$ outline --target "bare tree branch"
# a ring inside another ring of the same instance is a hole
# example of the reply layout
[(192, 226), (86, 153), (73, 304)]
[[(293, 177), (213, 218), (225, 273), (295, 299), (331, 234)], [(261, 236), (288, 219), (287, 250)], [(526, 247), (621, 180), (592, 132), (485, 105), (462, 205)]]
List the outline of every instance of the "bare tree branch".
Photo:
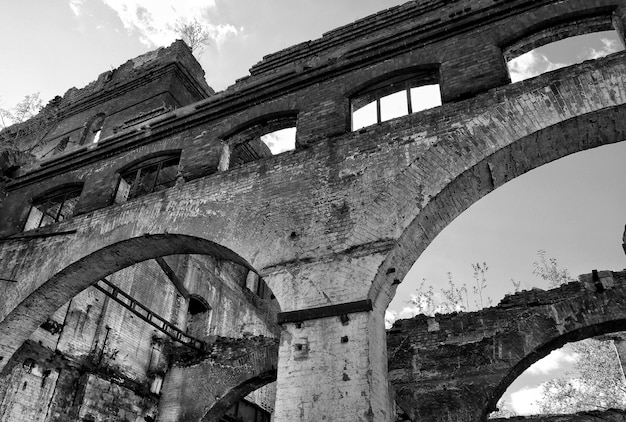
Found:
[(206, 27), (195, 19), (191, 21), (183, 20), (179, 20), (176, 22), (175, 29), (178, 34), (189, 47), (193, 53), (201, 53), (204, 47), (208, 46), (210, 42), (210, 35)]

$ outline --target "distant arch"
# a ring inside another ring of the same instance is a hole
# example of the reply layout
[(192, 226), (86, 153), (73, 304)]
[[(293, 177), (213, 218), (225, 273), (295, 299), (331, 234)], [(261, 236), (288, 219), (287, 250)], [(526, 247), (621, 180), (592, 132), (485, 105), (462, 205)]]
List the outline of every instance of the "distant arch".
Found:
[(601, 271), (598, 277), (582, 276), (580, 282), (573, 282), (548, 291), (536, 290), (520, 292), (507, 297), (497, 306), (474, 312), (429, 316), (419, 315), (411, 319), (397, 321), (388, 333), (389, 369), (390, 379), (395, 388), (398, 405), (417, 420), (445, 421), (451, 414), (456, 421), (485, 421), (510, 384), (531, 365), (567, 343), (626, 330), (626, 310), (623, 305), (626, 298), (626, 272)]
[(272, 382), (276, 381), (277, 377), (277, 370), (274, 368), (269, 368), (264, 372), (256, 376), (246, 380), (233, 388), (216, 402), (204, 416), (201, 420), (201, 422), (213, 422), (219, 420), (220, 417), (224, 416), (229, 409), (239, 400), (245, 397), (252, 392)]
[(526, 370), (535, 363), (547, 356), (553, 351), (558, 349), (569, 343), (580, 341), (603, 335), (624, 331), (626, 331), (626, 314), (617, 319), (580, 328), (566, 333), (559, 337), (554, 338), (539, 346), (531, 353), (527, 355), (522, 359), (503, 377), (501, 382), (494, 390), (493, 396), (485, 405), (480, 418), (487, 419), (489, 414), (495, 409), (498, 402), (504, 394), (509, 386)]

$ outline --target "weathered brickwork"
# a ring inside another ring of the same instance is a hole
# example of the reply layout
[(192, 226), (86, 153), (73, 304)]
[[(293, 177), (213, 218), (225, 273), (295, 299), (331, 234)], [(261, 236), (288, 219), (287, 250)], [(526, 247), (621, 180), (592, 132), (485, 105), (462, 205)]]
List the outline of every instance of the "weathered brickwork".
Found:
[[(175, 358), (164, 385), (164, 392), (159, 405), (159, 421), (169, 422), (188, 421), (204, 421), (208, 422), (218, 420), (236, 401), (263, 386), (276, 380), (276, 372), (278, 349), (277, 340), (263, 337), (242, 339), (219, 338), (215, 339), (210, 350), (205, 353), (174, 353)], [(247, 397), (253, 401), (255, 397)]]
[(547, 416), (515, 417), (504, 419), (491, 419), (495, 422), (502, 422), (506, 421), (513, 422), (593, 422), (597, 421), (616, 422), (620, 422), (626, 420), (626, 412), (622, 410), (613, 409), (606, 411), (595, 411), (579, 413), (571, 415)]
[[(138, 305), (121, 306), (96, 286), (105, 277), (157, 315), (209, 345), (217, 336), (278, 338), (275, 422), (331, 420), (391, 421), (394, 415), (389, 383), (383, 314), (399, 283), (433, 238), (453, 219), (487, 193), (527, 171), (573, 153), (624, 140), (626, 131), (626, 53), (620, 52), (511, 85), (505, 60), (547, 42), (583, 33), (614, 28), (623, 38), (626, 6), (622, 0), (415, 0), (379, 13), (267, 57), (251, 68), (251, 74), (218, 94), (205, 83), (200, 66), (181, 42), (135, 58), (84, 88), (54, 99), (37, 118), (0, 133), (0, 289), (0, 368), (16, 380), (33, 374), (16, 373), (25, 358), (23, 347), (27, 339), (81, 367), (100, 359), (116, 377), (107, 378), (92, 366), (77, 378), (54, 370), (46, 377), (65, 387), (80, 379), (81, 390), (72, 390), (75, 418), (103, 417), (112, 390), (124, 403), (149, 397), (137, 415), (175, 420), (216, 417), (225, 407), (249, 393), (255, 375), (249, 371), (229, 384), (223, 368), (206, 362), (194, 369), (171, 366), (162, 336), (154, 334), (154, 318), (136, 313)], [(375, 85), (377, 94), (392, 92), (388, 81), (418, 85), (439, 82), (443, 106), (351, 131), (351, 101)], [(121, 175), (166, 156), (175, 159), (167, 185), (125, 201)], [(81, 188), (73, 214), (51, 225), (24, 231), (32, 209), (59, 189)], [(271, 131), (296, 126), (296, 150), (273, 157), (258, 137)], [(3, 402), (23, 405), (46, 420), (47, 414), (33, 405), (32, 395), (43, 394), (55, 409), (65, 406), (51, 386), (36, 393), (3, 392)], [(190, 406), (186, 376), (219, 381), (205, 390), (215, 405)], [(159, 389), (163, 389), (157, 416), (152, 416)], [(110, 395), (89, 402), (104, 389)], [(285, 324), (276, 325), (281, 311)]]
[(421, 315), (409, 320), (397, 321), (388, 333), (389, 377), (394, 387), (398, 404), (414, 420), (445, 421), (476, 421), (485, 419), (510, 384), (531, 365), (565, 343), (613, 332), (625, 331), (626, 272), (616, 273), (605, 271), (582, 276), (580, 280), (549, 291), (538, 290), (526, 291), (504, 298), (497, 307), (489, 308), (476, 312), (440, 315), (431, 318)]
[[(197, 394), (206, 374), (179, 364), (182, 359), (171, 362), (172, 356), (195, 353), (186, 347), (168, 342), (166, 335), (94, 287), (90, 287), (76, 296), (47, 320), (12, 358), (1, 377), (0, 397), (2, 421), (9, 422), (25, 420), (41, 421), (66, 420), (94, 421), (115, 420), (155, 420), (174, 421), (190, 420), (190, 410), (175, 417), (167, 417), (169, 408), (187, 408), (189, 403), (199, 404)], [(180, 277), (184, 293), (178, 290), (156, 261), (147, 261), (117, 272), (108, 277), (109, 281), (140, 303), (180, 328), (190, 327), (188, 320), (199, 315), (189, 315), (189, 298), (200, 297), (210, 306), (206, 318), (199, 318), (205, 326), (193, 333), (210, 346), (201, 357), (220, 366), (219, 377), (224, 383), (220, 406), (215, 405), (216, 418), (225, 413), (240, 397), (276, 379), (275, 373), (277, 354), (276, 340), (267, 337), (259, 342), (223, 338), (215, 336), (276, 335), (278, 327), (269, 325), (265, 321), (275, 319), (276, 307), (248, 291), (246, 284), (248, 270), (230, 262), (203, 255), (179, 255), (165, 258), (175, 274)], [(185, 389), (170, 388), (179, 373), (186, 375), (181, 381), (192, 388), (190, 398), (185, 399)], [(203, 404), (196, 420), (201, 420), (219, 395), (212, 389), (209, 401)], [(180, 391), (179, 395), (172, 398), (171, 391)], [(167, 392), (161, 397), (161, 383)], [(264, 351), (261, 357), (257, 349)]]

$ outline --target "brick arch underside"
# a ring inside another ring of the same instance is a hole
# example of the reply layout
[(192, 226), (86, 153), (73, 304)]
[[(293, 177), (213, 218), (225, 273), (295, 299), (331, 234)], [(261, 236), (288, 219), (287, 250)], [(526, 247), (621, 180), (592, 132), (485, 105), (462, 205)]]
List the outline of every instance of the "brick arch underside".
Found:
[(163, 256), (179, 254), (199, 254), (210, 255), (224, 260), (228, 260), (252, 269), (246, 261), (228, 248), (202, 238), (177, 234), (160, 234), (158, 235), (146, 235), (129, 239), (112, 244), (87, 255), (58, 272), (30, 294), (18, 305), (10, 311), (0, 324), (0, 371), (7, 364), (12, 355), (47, 318), (76, 295), (103, 278), (122, 269), (143, 261)]
[(396, 390), (397, 403), (416, 420), (473, 422), (486, 420), (510, 384), (531, 365), (567, 343), (626, 330), (626, 273), (616, 273), (606, 289), (599, 289), (592, 283), (573, 283), (548, 291), (527, 291), (518, 293), (496, 307), (470, 313), (439, 315), (434, 318), (418, 317), (401, 322), (389, 332), (390, 379)]
[(218, 338), (211, 344), (212, 349), (203, 356), (175, 357), (165, 379), (159, 409), (160, 418), (165, 421), (213, 422), (219, 420), (236, 403), (252, 392), (277, 380), (278, 340), (261, 337), (243, 339), (230, 339)]
[(277, 370), (274, 368), (253, 377), (248, 378), (230, 390), (214, 404), (201, 420), (201, 422), (213, 422), (224, 416), (231, 407), (241, 399), (245, 397), (252, 392), (272, 382), (276, 381), (277, 377)]
[[(442, 230), (463, 212), (486, 195), (507, 182), (545, 164), (578, 152), (626, 140), (626, 105), (619, 105), (588, 113), (561, 121), (513, 141), (499, 148), (493, 148), (498, 139), (493, 138), (481, 141), (483, 149), (458, 151), (458, 156), (446, 157), (437, 150), (414, 162), (409, 170), (402, 173), (397, 183), (401, 186), (415, 185), (421, 181), (410, 180), (422, 171), (419, 167), (434, 168), (441, 174), (434, 177), (444, 178), (439, 191), (419, 203), (420, 199), (407, 195), (403, 199), (399, 194), (395, 199), (401, 198), (395, 204), (400, 218), (414, 217), (404, 229), (397, 242), (380, 267), (372, 285), (369, 297), (382, 307), (387, 307), (395, 292), (395, 285), (401, 282), (413, 264)], [(510, 121), (504, 121), (514, 129), (524, 123), (525, 117), (510, 116)], [(475, 136), (466, 131), (466, 144), (473, 144)], [(460, 158), (462, 154), (467, 154), (467, 160)], [(455, 167), (462, 170), (454, 175)]]

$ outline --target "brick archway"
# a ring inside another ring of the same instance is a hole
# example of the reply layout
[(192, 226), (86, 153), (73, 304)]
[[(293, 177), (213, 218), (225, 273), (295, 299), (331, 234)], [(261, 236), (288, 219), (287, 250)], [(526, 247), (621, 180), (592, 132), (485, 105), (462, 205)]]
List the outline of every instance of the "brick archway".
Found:
[[(567, 81), (560, 72), (540, 77), (511, 86), (511, 95), (505, 94), (506, 88), (492, 91), (489, 107), (467, 114), (460, 110), (461, 122), (448, 132), (431, 137), (425, 132), (419, 135), (425, 149), (415, 156), (388, 186), (390, 192), (386, 196), (393, 205), (382, 199), (371, 211), (382, 213), (395, 209), (396, 224), (401, 233), (380, 267), (370, 290), (370, 298), (380, 301), (381, 306), (388, 304), (395, 293), (394, 285), (402, 281), (409, 269), (440, 231), (465, 210), (499, 186), (531, 170), (568, 155), (604, 145), (624, 141), (626, 134), (624, 99), (617, 94), (622, 77), (622, 64), (609, 71), (611, 66), (590, 71), (588, 77), (595, 82), (579, 85), (588, 64), (580, 65), (577, 72)], [(415, 128), (394, 132), (396, 137), (411, 136)], [(575, 101), (565, 99), (565, 94), (577, 91), (579, 96)]]
[[(368, 328), (349, 338), (361, 348), (368, 347), (372, 355), (352, 356), (352, 361), (376, 366), (377, 379), (365, 382), (370, 391), (359, 390), (360, 398), (386, 394), (384, 349), (373, 347), (384, 338), (383, 314), (394, 293), (394, 283), (399, 282), (434, 237), (460, 213), (496, 187), (529, 170), (572, 153), (626, 139), (626, 100), (624, 90), (624, 52), (557, 71), (524, 82), (499, 88), (470, 99), (390, 121), (362, 131), (343, 134), (289, 154), (272, 157), (236, 168), (188, 181), (117, 206), (108, 205), (33, 233), (6, 238), (0, 246), (0, 269), (3, 277), (16, 280), (0, 299), (0, 334), (13, 336), (0, 350), (0, 356), (9, 356), (46, 313), (52, 312), (60, 299), (96, 280), (85, 268), (81, 274), (63, 270), (100, 250), (114, 252), (90, 263), (103, 274), (133, 259), (115, 247), (149, 239), (144, 233), (176, 233), (221, 246), (260, 272), (285, 311), (312, 311), (310, 342), (320, 344), (343, 329), (339, 319), (323, 319), (328, 306), (341, 315), (341, 309), (355, 309), (353, 320)], [(161, 253), (187, 253), (195, 249), (183, 241), (172, 241)], [(298, 410), (289, 406), (287, 395), (279, 396), (277, 408), (286, 421)], [(284, 377), (297, 357), (288, 350), (294, 345), (285, 342)], [(340, 379), (331, 381), (356, 390), (361, 388), (355, 371), (352, 385)], [(295, 339), (302, 335), (291, 322), (285, 331)], [(325, 348), (315, 359), (337, 362)], [(357, 307), (369, 299), (373, 305)], [(338, 349), (347, 343), (336, 342)]]
[(252, 337), (244, 339), (217, 338), (205, 354), (194, 356), (183, 356), (174, 354), (172, 366), (166, 377), (164, 384), (164, 392), (159, 405), (159, 420), (168, 421), (184, 421), (207, 422), (217, 421), (238, 401), (254, 391), (276, 380), (276, 371), (278, 355), (278, 340), (261, 337)]
[(234, 262), (248, 268), (253, 269), (244, 259), (229, 249), (208, 240), (188, 235), (172, 234), (161, 234), (140, 236), (118, 242), (90, 253), (67, 266), (44, 282), (16, 306), (10, 310), (0, 323), (0, 369), (6, 365), (11, 356), (42, 323), (60, 307), (82, 291), (108, 275), (142, 261), (159, 257), (176, 254), (203, 254)]

